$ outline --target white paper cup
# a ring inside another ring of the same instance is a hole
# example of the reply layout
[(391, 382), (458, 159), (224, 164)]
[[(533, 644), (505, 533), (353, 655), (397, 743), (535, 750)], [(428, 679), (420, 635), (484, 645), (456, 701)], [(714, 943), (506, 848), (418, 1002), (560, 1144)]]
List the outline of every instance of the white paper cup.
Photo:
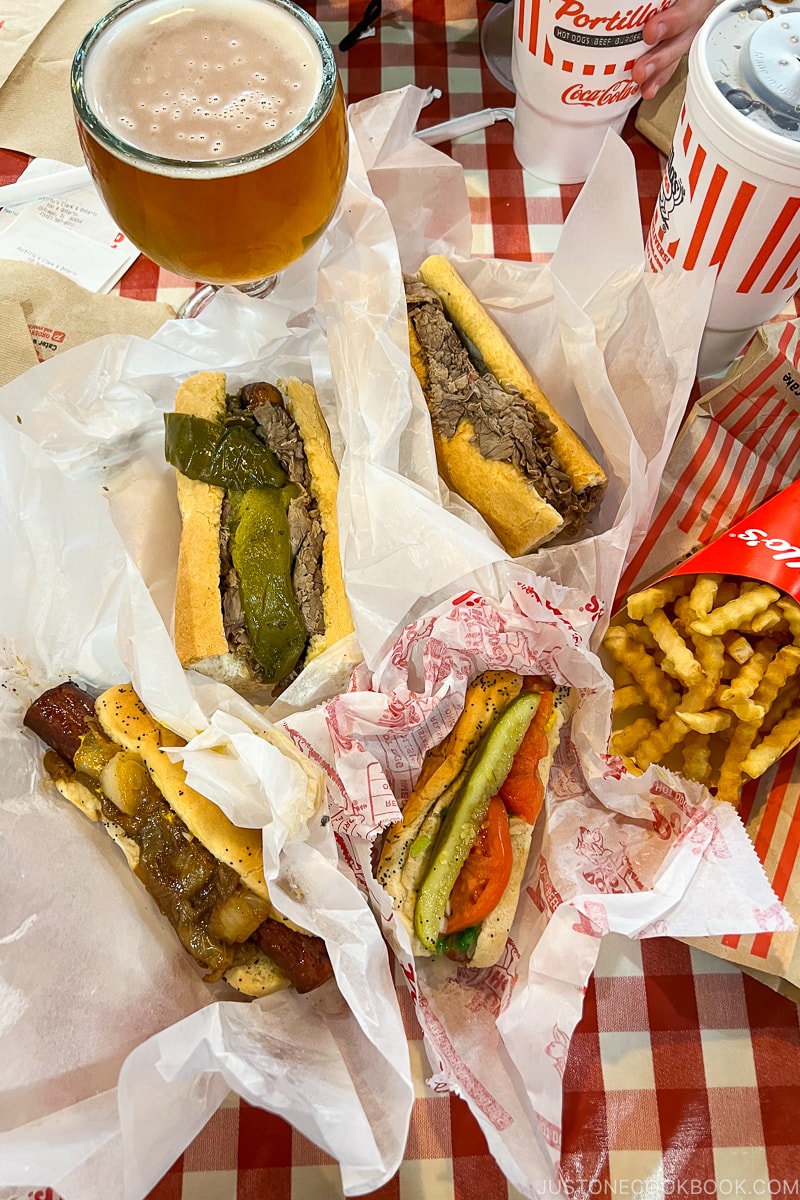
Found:
[(609, 129), (619, 133), (632, 106), (639, 100), (639, 89), (629, 75), (636, 59), (648, 48), (641, 38), (644, 25), (651, 16), (669, 7), (671, 0), (654, 0), (623, 9), (610, 0), (515, 0), (512, 71), (516, 94), (514, 150), (521, 165), (545, 181), (562, 184), (583, 182), (587, 178)]
[(719, 373), (730, 365), (759, 325), (780, 313), (797, 289), (800, 260), (800, 14), (766, 0), (758, 5), (740, 0), (723, 0), (705, 23), (691, 46), (686, 94), (648, 237), (647, 256), (650, 269), (659, 270), (672, 261), (688, 270), (718, 268), (708, 321), (700, 350), (698, 374), (703, 377)]

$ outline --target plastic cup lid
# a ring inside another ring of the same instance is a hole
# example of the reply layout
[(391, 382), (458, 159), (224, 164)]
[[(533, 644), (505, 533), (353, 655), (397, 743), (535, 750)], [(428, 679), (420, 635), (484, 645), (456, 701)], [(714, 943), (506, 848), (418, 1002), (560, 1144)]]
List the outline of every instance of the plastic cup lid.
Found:
[(742, 60), (743, 75), (757, 99), (785, 113), (800, 114), (800, 12), (776, 14), (774, 18), (761, 23), (755, 29), (747, 44)]
[(748, 122), (781, 139), (800, 143), (800, 11), (793, 12), (775, 0), (730, 0), (711, 13), (704, 30), (706, 63), (717, 88), (731, 107), (746, 118)]

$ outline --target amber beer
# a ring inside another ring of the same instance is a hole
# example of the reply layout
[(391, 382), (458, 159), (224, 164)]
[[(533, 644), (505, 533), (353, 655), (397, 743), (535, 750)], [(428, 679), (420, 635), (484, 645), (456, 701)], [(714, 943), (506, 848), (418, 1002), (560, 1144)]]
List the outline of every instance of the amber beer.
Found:
[(72, 70), (72, 91), (82, 149), (93, 178), (119, 228), (156, 263), (180, 275), (210, 283), (244, 283), (276, 273), (301, 256), (325, 230), (339, 201), (347, 168), (347, 131), (344, 101), (331, 49), (315, 20), (288, 0), (191, 0), (127, 0), (94, 25), (77, 51)]

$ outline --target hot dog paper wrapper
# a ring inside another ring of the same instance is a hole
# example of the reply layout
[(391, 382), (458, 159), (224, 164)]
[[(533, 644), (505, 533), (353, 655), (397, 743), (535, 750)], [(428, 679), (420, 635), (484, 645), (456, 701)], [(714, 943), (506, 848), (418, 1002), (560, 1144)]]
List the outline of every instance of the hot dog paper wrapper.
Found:
[[(669, 458), (650, 532), (623, 576), (619, 595), (626, 595), (654, 577), (668, 572), (678, 560), (685, 560), (679, 569), (689, 569), (687, 556), (716, 539), (717, 552), (729, 552), (723, 569), (768, 581), (797, 598), (799, 594), (794, 549), (800, 545), (796, 482), (800, 474), (800, 324), (793, 321), (768, 324), (757, 333), (748, 351), (720, 386), (703, 396), (693, 410)], [(744, 786), (739, 810), (774, 889), (796, 921), (800, 922), (800, 877), (796, 813), (800, 789), (800, 751), (794, 747), (759, 780)], [(701, 948), (756, 972), (775, 987), (800, 988), (800, 941), (795, 931), (751, 936), (730, 936), (704, 941)]]
[[(616, 931), (631, 937), (787, 929), (792, 924), (767, 881), (739, 818), (731, 806), (715, 802), (706, 790), (658, 770), (640, 779), (621, 774), (619, 761), (606, 756), (612, 687), (599, 661), (588, 648), (585, 607), (579, 594), (517, 568), (509, 573), (501, 603), (468, 588), (407, 626), (372, 672), (361, 666), (350, 690), (315, 711), (287, 715), (280, 724), (326, 768), (332, 820), (352, 870), (373, 899), (414, 999), (431, 1067), (433, 1088), (454, 1091), (467, 1101), (509, 1182), (526, 1198), (556, 1193), (561, 1121), (561, 1077), (572, 1032), (581, 1014), (584, 990), (605, 934)], [(375, 842), (410, 792), (426, 751), (441, 741), (462, 711), (467, 681), (486, 668), (508, 668), (527, 674), (544, 674), (572, 688), (575, 711), (561, 738), (548, 788), (545, 820), (537, 831), (509, 941), (497, 966), (476, 971), (441, 958), (412, 958), (407, 931), (394, 915), (389, 897), (374, 880), (371, 866)]]
[[(4, 768), (0, 792), (0, 866), (4, 879), (0, 950), (0, 1188), (54, 1187), (65, 1200), (139, 1199), (145, 1196), (231, 1090), (282, 1116), (341, 1163), (342, 1189), (353, 1195), (379, 1187), (394, 1174), (402, 1156), (413, 1097), (408, 1051), (386, 947), (365, 898), (340, 865), (326, 806), (323, 774), (278, 730), (229, 689), (182, 672), (161, 619), (112, 522), (108, 502), (93, 484), (67, 478), (38, 446), (6, 423), (0, 423), (0, 532), (6, 584), (0, 596), (2, 643), (0, 721)], [(131, 679), (153, 713), (191, 739), (181, 753), (190, 783), (217, 801), (235, 822), (263, 830), (264, 869), (276, 907), (326, 941), (337, 981), (303, 997), (292, 990), (250, 1003), (224, 985), (207, 986), (105, 832), (60, 798), (43, 774), (43, 744), (21, 725), (26, 707), (41, 691), (68, 676), (98, 689)]]

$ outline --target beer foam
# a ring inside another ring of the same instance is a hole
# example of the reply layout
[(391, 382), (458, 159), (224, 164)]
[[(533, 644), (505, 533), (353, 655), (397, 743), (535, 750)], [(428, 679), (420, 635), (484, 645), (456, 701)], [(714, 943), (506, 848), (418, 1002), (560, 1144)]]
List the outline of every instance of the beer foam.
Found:
[(285, 9), (255, 0), (239, 0), (235, 6), (218, 0), (192, 0), (191, 6), (178, 0), (155, 0), (122, 16), (95, 44), (85, 66), (85, 94), (89, 106), (114, 137), (138, 149), (165, 158), (209, 164), (260, 150), (292, 131), (309, 113), (321, 88), (323, 70), (320, 52), (310, 31)]

